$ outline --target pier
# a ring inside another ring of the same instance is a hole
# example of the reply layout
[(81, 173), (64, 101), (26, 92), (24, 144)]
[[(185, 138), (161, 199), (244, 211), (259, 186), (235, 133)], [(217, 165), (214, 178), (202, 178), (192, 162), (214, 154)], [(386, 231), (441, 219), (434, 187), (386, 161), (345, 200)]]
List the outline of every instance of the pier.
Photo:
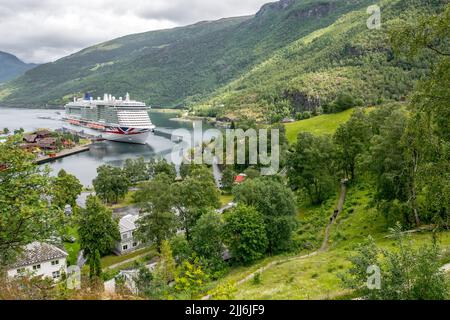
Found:
[[(182, 136), (174, 135), (170, 133), (165, 132), (154, 128), (153, 133), (156, 135), (170, 140), (176, 143), (179, 143), (183, 141), (183, 137)], [(171, 140), (174, 139), (176, 140)]]
[(90, 145), (79, 146), (69, 149), (65, 149), (52, 155), (49, 155), (37, 158), (34, 162), (36, 164), (42, 164), (54, 161), (65, 157), (84, 152), (89, 151), (91, 145), (89, 144)]

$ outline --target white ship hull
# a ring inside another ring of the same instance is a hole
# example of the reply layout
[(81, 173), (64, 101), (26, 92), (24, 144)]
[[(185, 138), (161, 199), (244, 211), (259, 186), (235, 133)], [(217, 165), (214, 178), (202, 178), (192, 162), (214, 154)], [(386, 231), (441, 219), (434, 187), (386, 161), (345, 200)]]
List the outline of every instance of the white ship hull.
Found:
[(144, 132), (136, 134), (131, 135), (121, 134), (110, 133), (102, 132), (102, 137), (107, 140), (118, 142), (126, 143), (141, 144), (146, 144), (148, 138), (150, 134), (150, 131), (146, 131), (148, 132)]
[(93, 131), (100, 132), (98, 138), (100, 138), (111, 141), (127, 143), (138, 144), (146, 144), (149, 136), (155, 127), (153, 125), (149, 128), (143, 128), (117, 127), (105, 126), (99, 123), (83, 121), (82, 120), (66, 118), (65, 120), (72, 125), (83, 127)]

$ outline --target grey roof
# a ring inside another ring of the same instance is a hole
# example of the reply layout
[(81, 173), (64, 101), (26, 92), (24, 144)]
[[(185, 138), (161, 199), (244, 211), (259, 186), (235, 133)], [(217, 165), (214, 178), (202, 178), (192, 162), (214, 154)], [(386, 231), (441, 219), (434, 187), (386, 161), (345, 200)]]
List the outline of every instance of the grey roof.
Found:
[(14, 264), (9, 267), (16, 268), (33, 265), (53, 260), (67, 257), (68, 253), (57, 247), (53, 245), (45, 243), (37, 242), (33, 242), (33, 243), (26, 245), (23, 252), (19, 255), (18, 260)]
[(138, 220), (139, 216), (137, 215), (127, 215), (121, 219), (119, 223), (119, 227), (120, 233), (123, 233), (133, 231), (136, 229), (136, 221)]

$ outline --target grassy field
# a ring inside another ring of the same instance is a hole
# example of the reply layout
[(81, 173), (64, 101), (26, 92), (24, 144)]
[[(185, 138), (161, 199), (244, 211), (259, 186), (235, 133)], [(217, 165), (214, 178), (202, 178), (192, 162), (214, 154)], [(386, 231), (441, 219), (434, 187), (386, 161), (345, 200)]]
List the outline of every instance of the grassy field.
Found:
[(221, 194), (220, 198), (220, 202), (222, 206), (226, 206), (229, 203), (233, 201), (233, 195), (229, 194)]
[(129, 254), (119, 256), (113, 255), (109, 255), (102, 258), (101, 257), (101, 262), (102, 268), (107, 268), (113, 265), (132, 259), (137, 257), (141, 255), (150, 254), (148, 255), (155, 254), (154, 248), (150, 247), (151, 248), (144, 248), (133, 252)]
[(80, 249), (80, 247), (78, 233), (75, 227), (69, 227), (68, 230), (67, 235), (75, 237), (76, 241), (75, 243), (67, 243), (69, 242), (64, 243), (64, 244), (66, 251), (69, 255), (67, 259), (69, 264), (74, 266), (77, 262), (78, 253)]
[[(343, 288), (339, 275), (345, 272), (349, 266), (348, 258), (354, 253), (355, 246), (363, 241), (370, 235), (374, 238), (380, 247), (388, 249), (395, 248), (394, 239), (385, 237), (389, 234), (384, 217), (376, 209), (369, 206), (372, 195), (369, 187), (360, 186), (350, 189), (343, 211), (330, 232), (329, 250), (307, 258), (287, 261), (288, 256), (277, 256), (268, 258), (249, 267), (243, 267), (233, 268), (227, 276), (218, 283), (230, 282), (235, 283), (261, 267), (272, 261), (280, 261), (260, 274), (260, 283), (251, 280), (237, 286), (236, 299), (250, 300), (285, 299), (297, 300), (320, 299), (335, 299), (352, 298), (351, 292)], [(320, 246), (320, 240), (323, 236), (323, 229), (333, 211), (334, 202), (330, 201), (321, 207), (306, 207), (300, 209), (298, 220), (300, 225), (297, 237), (303, 236), (303, 241), (308, 241), (316, 247)], [(415, 246), (431, 242), (432, 237), (430, 232), (411, 234), (410, 238)], [(439, 238), (442, 248), (448, 250), (450, 249), (450, 232), (440, 233)], [(297, 258), (308, 252), (297, 252)], [(310, 252), (315, 250), (310, 248)], [(448, 262), (443, 260), (443, 264)]]
[(296, 141), (297, 137), (300, 132), (310, 132), (317, 135), (333, 134), (340, 125), (348, 121), (353, 113), (353, 109), (350, 109), (343, 112), (334, 114), (328, 114), (322, 115), (309, 119), (294, 122), (285, 124), (286, 130), (286, 135), (289, 143), (293, 143)]

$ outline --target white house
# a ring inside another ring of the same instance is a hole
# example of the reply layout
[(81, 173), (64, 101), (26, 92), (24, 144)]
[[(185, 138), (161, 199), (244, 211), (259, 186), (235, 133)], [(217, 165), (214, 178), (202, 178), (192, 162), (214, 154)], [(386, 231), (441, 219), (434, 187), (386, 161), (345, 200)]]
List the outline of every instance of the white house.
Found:
[(9, 277), (14, 277), (26, 274), (37, 276), (41, 276), (53, 279), (56, 281), (60, 279), (63, 273), (66, 273), (67, 265), (66, 259), (68, 255), (65, 251), (53, 245), (39, 242), (34, 242), (27, 245), (14, 264), (9, 266), (7, 273)]
[(125, 254), (131, 252), (135, 250), (140, 247), (140, 242), (135, 239), (134, 234), (137, 228), (136, 223), (139, 217), (138, 215), (127, 215), (122, 218), (119, 222), (119, 229), (121, 237), (121, 240), (117, 242), (115, 247), (114, 252), (119, 255)]

